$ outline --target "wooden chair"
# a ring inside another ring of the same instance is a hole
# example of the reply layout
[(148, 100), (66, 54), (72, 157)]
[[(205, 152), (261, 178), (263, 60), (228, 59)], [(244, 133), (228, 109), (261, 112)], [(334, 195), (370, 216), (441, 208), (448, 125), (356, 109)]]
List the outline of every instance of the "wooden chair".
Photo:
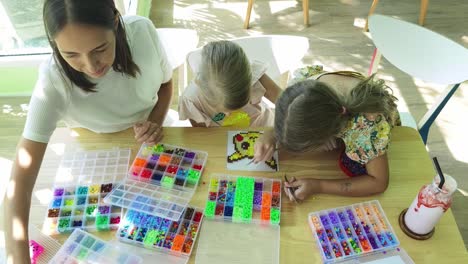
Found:
[[(375, 70), (382, 54), (388, 61), (401, 70), (412, 76), (428, 82), (451, 85), (443, 91), (436, 102), (417, 124), (417, 127), (424, 143), (426, 144), (430, 127), (451, 97), (456, 91), (461, 83), (468, 79), (468, 50), (457, 43), (423, 27), (410, 23), (382, 15), (372, 15), (369, 19), (369, 27), (372, 39), (376, 47), (371, 65)], [(371, 68), (369, 74), (373, 73)]]
[[(254, 0), (248, 0), (248, 4), (246, 16), (244, 24), (244, 29), (248, 29), (249, 28), (249, 24), (252, 8), (253, 8)], [(303, 4), (303, 11), (304, 21), (304, 25), (308, 25), (309, 23), (309, 0), (302, 0)]]
[[(428, 5), (429, 0), (421, 0), (420, 14), (418, 23), (423, 27), (425, 19)], [(368, 22), (369, 18), (374, 12), (379, 1), (380, 0), (373, 0), (371, 7), (369, 11), (368, 18), (365, 25), (364, 31), (368, 32)]]

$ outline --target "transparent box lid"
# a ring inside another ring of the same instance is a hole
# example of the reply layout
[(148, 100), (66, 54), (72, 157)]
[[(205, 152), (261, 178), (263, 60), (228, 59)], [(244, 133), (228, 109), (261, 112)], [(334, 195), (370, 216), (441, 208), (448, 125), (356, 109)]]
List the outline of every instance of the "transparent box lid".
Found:
[(188, 203), (192, 198), (198, 184), (207, 160), (208, 154), (205, 152), (161, 143), (159, 144), (150, 146), (145, 144), (142, 145), (131, 166), (126, 179), (119, 184), (110, 194), (106, 196), (105, 201), (114, 205), (167, 219), (174, 221), (179, 220)]

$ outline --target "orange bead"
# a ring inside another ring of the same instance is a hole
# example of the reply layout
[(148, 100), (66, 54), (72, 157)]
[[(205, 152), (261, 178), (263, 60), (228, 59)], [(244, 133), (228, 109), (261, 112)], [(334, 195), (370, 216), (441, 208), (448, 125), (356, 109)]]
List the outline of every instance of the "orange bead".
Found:
[(137, 158), (136, 158), (133, 165), (134, 166), (140, 167), (144, 167), (146, 165), (146, 161), (145, 159)]
[(261, 220), (268, 220), (266, 221), (270, 220), (270, 207), (262, 207), (261, 212)]
[(173, 241), (173, 244), (171, 250), (174, 251), (181, 251), (185, 240), (185, 236), (181, 235), (176, 235), (176, 236)]
[(262, 207), (271, 207), (271, 194), (266, 192), (265, 191), (262, 195)]

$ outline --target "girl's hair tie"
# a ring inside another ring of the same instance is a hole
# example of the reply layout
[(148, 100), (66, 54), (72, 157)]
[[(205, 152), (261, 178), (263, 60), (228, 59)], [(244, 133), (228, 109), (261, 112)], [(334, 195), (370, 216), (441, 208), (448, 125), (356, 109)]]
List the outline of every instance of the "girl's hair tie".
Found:
[(346, 115), (347, 114), (347, 110), (343, 105), (342, 108), (341, 115)]

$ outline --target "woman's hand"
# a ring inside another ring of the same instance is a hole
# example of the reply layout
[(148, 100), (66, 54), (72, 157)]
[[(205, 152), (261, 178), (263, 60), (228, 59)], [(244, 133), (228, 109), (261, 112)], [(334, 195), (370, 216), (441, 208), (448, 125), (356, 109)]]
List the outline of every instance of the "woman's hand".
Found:
[(163, 136), (163, 131), (162, 126), (154, 122), (150, 121), (146, 121), (142, 122), (137, 123), (133, 126), (135, 134), (135, 139), (136, 139), (138, 143), (145, 143), (149, 145), (153, 145), (157, 143), (162, 140)]
[(290, 183), (286, 182), (284, 184), (284, 191), (291, 201), (298, 202), (302, 201), (311, 195), (319, 193), (320, 189), (319, 180), (315, 179), (299, 179), (299, 180), (292, 176)]
[(253, 163), (257, 163), (269, 160), (273, 155), (273, 154), (276, 149), (276, 141), (272, 130), (267, 130), (269, 131), (265, 131), (263, 135), (257, 139), (254, 145), (254, 154)]

